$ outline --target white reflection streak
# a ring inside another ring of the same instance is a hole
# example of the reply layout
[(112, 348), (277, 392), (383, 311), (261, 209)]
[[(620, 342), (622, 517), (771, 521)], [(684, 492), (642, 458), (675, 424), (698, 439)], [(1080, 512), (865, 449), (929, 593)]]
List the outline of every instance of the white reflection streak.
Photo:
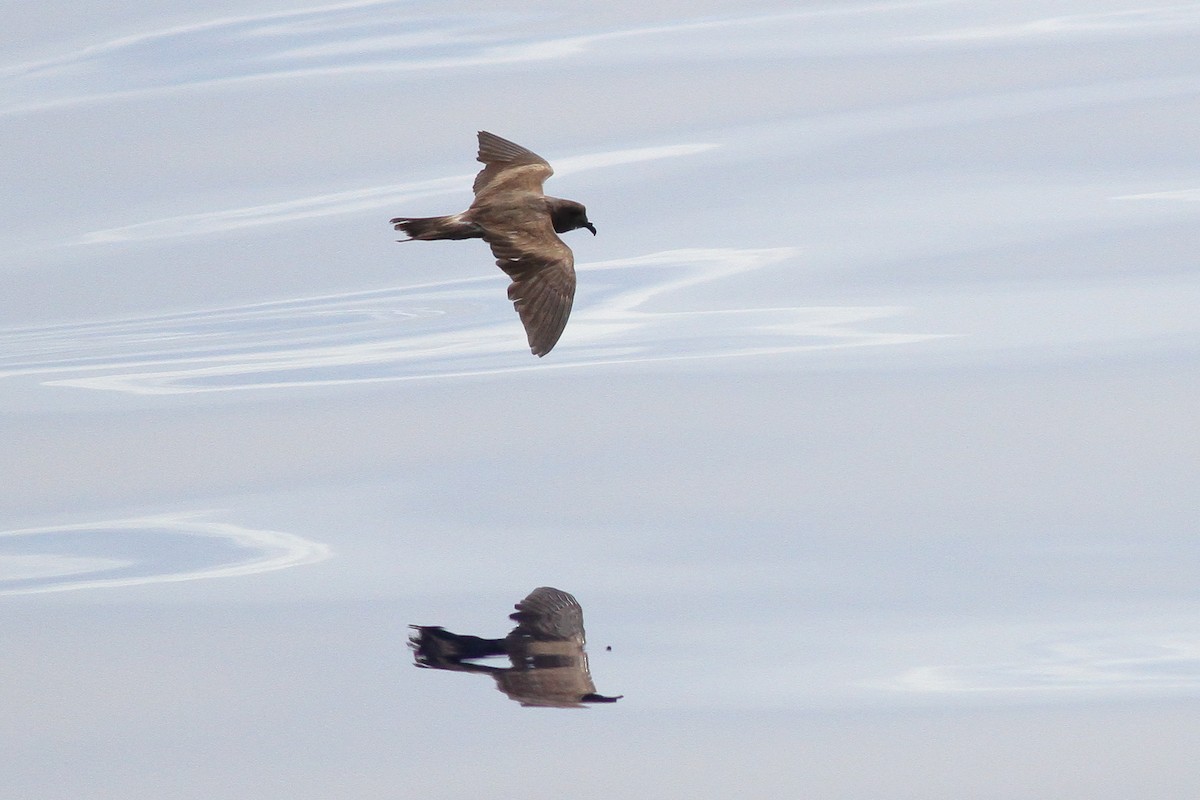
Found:
[(106, 570), (130, 566), (132, 561), (111, 558), (52, 555), (13, 555), (0, 553), (0, 581), (26, 580), (56, 578), (79, 574), (93, 573)]
[(1123, 195), (1111, 197), (1114, 200), (1163, 200), (1187, 202), (1200, 202), (1200, 188), (1184, 189)]
[(82, 48), (63, 56), (17, 63), (0, 67), (0, 76), (15, 76), (60, 68), (131, 48), (143, 44), (209, 31), (300, 17), (328, 14), (377, 6), (394, 4), (397, 0), (360, 0), (355, 2), (333, 4), (304, 9), (253, 15), (219, 17), (199, 23), (171, 27), (120, 37)]
[[(46, 585), (0, 590), (0, 596), (34, 594), (87, 589), (128, 587), (138, 585), (243, 576), (317, 563), (330, 557), (333, 553), (327, 545), (285, 532), (246, 528), (228, 523), (204, 521), (200, 512), (160, 515), (59, 526), (0, 531), (0, 538), (65, 533), (143, 530), (154, 530), (177, 534), (224, 539), (262, 555), (235, 563), (184, 572), (126, 577), (69, 581)], [(88, 559), (51, 557), (37, 562), (38, 577), (65, 577), (80, 573), (84, 565), (90, 563), (91, 571), (129, 565), (130, 562), (104, 558)], [(29, 577), (21, 573), (14, 575), (0, 573), (0, 581)], [(13, 562), (27, 571), (29, 565)]]
[(1139, 9), (1054, 16), (1019, 22), (959, 29), (940, 33), (910, 36), (905, 38), (923, 41), (966, 41), (1033, 38), (1058, 35), (1120, 33), (1141, 30), (1171, 30), (1200, 24), (1200, 4), (1190, 3), (1151, 9)]
[(12, 331), (0, 338), (9, 359), (0, 361), (0, 376), (35, 375), (52, 385), (152, 395), (321, 386), (498, 374), (529, 370), (791, 353), (810, 350), (902, 344), (933, 339), (934, 335), (863, 330), (863, 323), (900, 314), (900, 309), (876, 307), (787, 307), (655, 312), (644, 306), (676, 291), (720, 279), (737, 279), (747, 272), (794, 257), (794, 249), (708, 249), (678, 250), (581, 266), (593, 299), (578, 306), (553, 362), (536, 362), (525, 353), (519, 323), (503, 297), (501, 276), (451, 281), (421, 286), (308, 298), (186, 314)]
[[(86, 233), (72, 244), (99, 244), (162, 239), (212, 233), (399, 206), (415, 199), (462, 192), (475, 176), (470, 174), (409, 183), (388, 185), (294, 199), (282, 202), (170, 217)], [(656, 147), (636, 148), (564, 158), (556, 161), (556, 174), (562, 175), (619, 165), (698, 154), (716, 148), (717, 144), (685, 143)]]
[(1188, 689), (1200, 687), (1200, 641), (1184, 639), (1161, 641), (1116, 640), (1107, 642), (1061, 643), (1042, 648), (1045, 653), (1024, 661), (1014, 661), (985, 665), (938, 665), (913, 668), (886, 685), (889, 689), (920, 693), (978, 693)]
[[(609, 53), (618, 41), (704, 32), (734, 31), (739, 28), (768, 27), (775, 31), (787, 23), (822, 17), (880, 13), (947, 2), (943, 0), (903, 3), (866, 3), (840, 7), (691, 19), (605, 31), (530, 38), (522, 27), (509, 34), (493, 32), (504, 16), (499, 12), (484, 23), (404, 14), (405, 4), (392, 0), (369, 0), (255, 15), (227, 16), (198, 23), (138, 33), (91, 45), (61, 56), (0, 66), (0, 79), (31, 82), (33, 91), (13, 93), (36, 98), (0, 107), (0, 114), (14, 114), (79, 103), (114, 101), (143, 96), (269, 80), (287, 80), (362, 74), (489, 67), (569, 58), (602, 49)], [(304, 39), (320, 32), (363, 30), (360, 36), (348, 32), (343, 40), (312, 43)], [(79, 75), (99, 78), (97, 88), (79, 93)], [(432, 31), (409, 31), (387, 38), (386, 29), (433, 25)], [(199, 59), (164, 60), (162, 52), (202, 53)], [(655, 50), (651, 48), (638, 48), (639, 59)], [(130, 61), (147, 69), (122, 69)], [(269, 67), (280, 62), (291, 62), (291, 66)], [(360, 12), (378, 7), (372, 16)], [(488, 35), (471, 31), (472, 24)]]

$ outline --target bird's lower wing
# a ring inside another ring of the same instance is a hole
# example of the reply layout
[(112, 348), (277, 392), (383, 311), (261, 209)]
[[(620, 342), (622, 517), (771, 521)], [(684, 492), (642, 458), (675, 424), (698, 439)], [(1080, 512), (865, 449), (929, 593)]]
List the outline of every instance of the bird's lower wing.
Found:
[(508, 293), (526, 331), (531, 352), (540, 357), (550, 352), (563, 333), (572, 308), (576, 284), (572, 252), (563, 242), (551, 233), (549, 238), (539, 238), (534, 241), (518, 241), (511, 238), (487, 237), (499, 265), (512, 279)]

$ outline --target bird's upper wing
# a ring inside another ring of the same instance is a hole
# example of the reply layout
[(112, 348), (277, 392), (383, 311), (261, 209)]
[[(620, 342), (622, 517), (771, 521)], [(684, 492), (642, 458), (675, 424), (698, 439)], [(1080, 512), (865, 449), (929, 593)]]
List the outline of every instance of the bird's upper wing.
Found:
[(537, 217), (537, 223), (517, 226), (485, 226), (485, 238), (497, 260), (496, 264), (512, 278), (508, 294), (524, 326), (532, 353), (540, 357), (550, 352), (561, 336), (571, 311), (576, 284), (572, 251), (554, 233), (549, 216)]
[(477, 196), (482, 192), (514, 189), (541, 193), (544, 181), (553, 174), (553, 170), (546, 160), (523, 147), (486, 131), (478, 131), (479, 148), (477, 160), (486, 165), (474, 179), (473, 190)]
[(538, 587), (515, 606), (516, 612), (509, 617), (519, 623), (512, 633), (542, 640), (566, 640), (577, 639), (581, 644), (584, 636), (582, 609), (574, 597), (569, 593), (550, 587)]

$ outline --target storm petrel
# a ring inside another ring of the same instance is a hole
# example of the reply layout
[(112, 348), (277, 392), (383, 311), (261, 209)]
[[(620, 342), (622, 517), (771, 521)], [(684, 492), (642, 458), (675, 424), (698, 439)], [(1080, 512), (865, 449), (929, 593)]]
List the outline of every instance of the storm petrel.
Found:
[(488, 132), (479, 131), (477, 160), (485, 165), (473, 181), (474, 201), (466, 211), (446, 216), (422, 218), (396, 217), (390, 223), (411, 238), (399, 241), (482, 238), (489, 244), (498, 266), (513, 279), (507, 290), (524, 326), (532, 354), (541, 357), (550, 352), (560, 338), (571, 311), (576, 283), (572, 250), (555, 234), (581, 228), (597, 233), (581, 203), (544, 195), (542, 183), (554, 173), (549, 163), (532, 151)]

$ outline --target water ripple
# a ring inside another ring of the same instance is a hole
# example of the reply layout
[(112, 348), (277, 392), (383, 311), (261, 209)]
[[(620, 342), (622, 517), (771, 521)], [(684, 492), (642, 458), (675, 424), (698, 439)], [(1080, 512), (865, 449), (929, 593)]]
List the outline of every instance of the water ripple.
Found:
[(911, 37), (915, 39), (950, 41), (969, 41), (995, 39), (1022, 39), (1040, 37), (1083, 35), (1126, 34), (1130, 32), (1175, 32), (1200, 25), (1200, 3), (1171, 4), (1156, 8), (1136, 8), (1060, 15), (960, 29)]
[(891, 683), (891, 688), (912, 692), (929, 693), (1066, 692), (1128, 690), (1136, 691), (1194, 689), (1200, 686), (1200, 640), (1181, 636), (1167, 639), (1110, 639), (1049, 643), (1031, 649), (1026, 658), (991, 664), (925, 666), (909, 670)]
[[(699, 34), (710, 52), (719, 53), (737, 39), (745, 47), (796, 46), (795, 27), (826, 17), (857, 18), (867, 12), (887, 13), (946, 0), (856, 4), (852, 6), (697, 18), (608, 29), (530, 35), (530, 16), (501, 11), (475, 10), (471, 15), (414, 13), (409, 4), (395, 0), (356, 0), (308, 8), (218, 17), (194, 23), (148, 30), (96, 43), (53, 57), (0, 65), (0, 114), (21, 114), (53, 107), (257, 81), (305, 79), (322, 76), (478, 68), (566, 59), (597, 51), (609, 53), (624, 46), (644, 59), (647, 53), (671, 53), (666, 43)], [(691, 38), (679, 51), (694, 55), (699, 45)]]
[(19, 595), (243, 576), (320, 562), (332, 556), (329, 546), (288, 533), (247, 528), (229, 523), (208, 521), (201, 512), (160, 515), (68, 525), (0, 531), (0, 595)]
[[(88, 245), (185, 237), (350, 213), (398, 207), (420, 198), (459, 193), (474, 179), (474, 172), (450, 177), (370, 187), (298, 198), (267, 204), (174, 216), (89, 232), (69, 244)], [(660, 159), (692, 155), (714, 149), (718, 145), (706, 143), (683, 143), (653, 147), (634, 148), (556, 159), (555, 172), (559, 176), (588, 170)]]
[(873, 330), (871, 324), (904, 312), (895, 307), (803, 307), (729, 308), (699, 311), (654, 309), (676, 291), (719, 280), (736, 280), (744, 273), (795, 258), (795, 249), (688, 249), (582, 265), (583, 291), (563, 341), (550, 359), (538, 362), (528, 356), (519, 322), (504, 296), (504, 276), (498, 273), (484, 277), (278, 301), (186, 313), (0, 331), (0, 378), (29, 376), (44, 384), (150, 395), (281, 388), (435, 378), (620, 363), (749, 356), (911, 343), (933, 339), (936, 335)]

